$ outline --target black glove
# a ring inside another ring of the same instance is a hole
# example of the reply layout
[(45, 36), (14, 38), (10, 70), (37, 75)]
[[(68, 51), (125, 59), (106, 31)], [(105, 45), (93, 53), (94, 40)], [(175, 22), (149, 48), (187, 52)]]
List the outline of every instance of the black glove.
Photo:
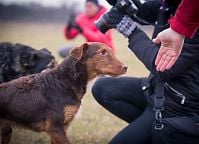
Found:
[(77, 29), (81, 34), (83, 31), (81, 27), (77, 24), (76, 23), (75, 19), (73, 18), (71, 19), (70, 19), (67, 25), (67, 30), (69, 30), (69, 31), (73, 28)]
[(102, 32), (104, 33), (109, 29), (115, 28), (116, 29), (126, 37), (129, 37), (134, 30), (137, 26), (133, 20), (128, 16), (123, 14), (122, 12), (117, 9), (117, 8), (114, 7), (109, 10), (111, 11), (109, 11), (102, 16), (96, 23), (97, 28)]
[(81, 34), (83, 31), (83, 29), (77, 24), (75, 24), (74, 28), (77, 29)]
[(74, 28), (75, 24), (75, 20), (76, 19), (73, 18), (69, 19), (69, 20), (67, 24), (67, 29), (69, 30), (73, 28)]

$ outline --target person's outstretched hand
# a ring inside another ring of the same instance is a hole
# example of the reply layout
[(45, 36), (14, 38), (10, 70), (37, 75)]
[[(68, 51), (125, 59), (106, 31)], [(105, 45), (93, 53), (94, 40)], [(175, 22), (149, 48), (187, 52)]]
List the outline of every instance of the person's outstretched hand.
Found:
[(155, 61), (156, 69), (157, 71), (161, 71), (162, 72), (169, 69), (174, 65), (180, 54), (182, 49), (182, 47), (184, 43), (185, 36), (182, 35), (176, 32), (170, 28), (167, 29), (159, 33), (155, 39), (153, 39), (153, 42), (156, 44), (161, 44), (161, 46), (158, 53)]

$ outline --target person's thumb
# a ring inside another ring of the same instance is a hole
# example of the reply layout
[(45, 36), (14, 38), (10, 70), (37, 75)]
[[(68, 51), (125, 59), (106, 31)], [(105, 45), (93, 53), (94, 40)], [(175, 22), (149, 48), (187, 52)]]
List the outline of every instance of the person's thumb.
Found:
[(159, 44), (161, 43), (161, 41), (158, 36), (152, 40), (154, 42), (152, 43)]

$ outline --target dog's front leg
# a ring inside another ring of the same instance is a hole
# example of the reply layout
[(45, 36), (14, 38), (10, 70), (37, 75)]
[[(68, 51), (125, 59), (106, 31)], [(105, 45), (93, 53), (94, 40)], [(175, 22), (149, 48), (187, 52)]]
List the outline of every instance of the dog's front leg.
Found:
[(2, 137), (1, 126), (0, 127), (0, 144), (2, 144)]
[(2, 124), (1, 122), (0, 127), (0, 144), (8, 144), (10, 142), (12, 133), (12, 129), (10, 125), (8, 124), (3, 124), (5, 123)]
[(67, 137), (66, 136), (66, 132), (65, 134), (64, 128), (56, 127), (52, 128), (47, 131), (48, 134), (51, 138), (51, 144), (70, 144), (70, 143)]

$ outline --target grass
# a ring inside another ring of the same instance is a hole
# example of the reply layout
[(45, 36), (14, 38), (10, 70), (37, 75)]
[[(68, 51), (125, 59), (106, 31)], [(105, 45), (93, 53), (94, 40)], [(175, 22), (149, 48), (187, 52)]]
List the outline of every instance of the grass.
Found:
[[(89, 84), (88, 91), (83, 100), (81, 108), (75, 119), (72, 123), (70, 127), (68, 132), (69, 138), (73, 144), (105, 144), (117, 133), (124, 127), (128, 124), (124, 122), (103, 109), (100, 105), (96, 103), (92, 96), (90, 92), (90, 88), (92, 84)], [(72, 41), (68, 41), (64, 38), (63, 33), (63, 26), (65, 25), (59, 24), (33, 23), (4, 23), (0, 22), (0, 42), (4, 42), (6, 41), (14, 43), (20, 43), (32, 46), (32, 47), (40, 49), (45, 47), (52, 51), (58, 61), (62, 60), (57, 54), (57, 49), (66, 45), (72, 44), (73, 45), (81, 45), (85, 40), (80, 36)], [(131, 76), (142, 77), (147, 75), (148, 71), (144, 67), (137, 59), (127, 48), (128, 41), (122, 36), (115, 32), (114, 33), (114, 39), (117, 50), (116, 54), (125, 64), (129, 66), (127, 76)], [(48, 144), (50, 141), (48, 136), (44, 133), (37, 133), (27, 130), (16, 128), (14, 128), (11, 144)], [(151, 33), (151, 28), (145, 28), (150, 35)]]

